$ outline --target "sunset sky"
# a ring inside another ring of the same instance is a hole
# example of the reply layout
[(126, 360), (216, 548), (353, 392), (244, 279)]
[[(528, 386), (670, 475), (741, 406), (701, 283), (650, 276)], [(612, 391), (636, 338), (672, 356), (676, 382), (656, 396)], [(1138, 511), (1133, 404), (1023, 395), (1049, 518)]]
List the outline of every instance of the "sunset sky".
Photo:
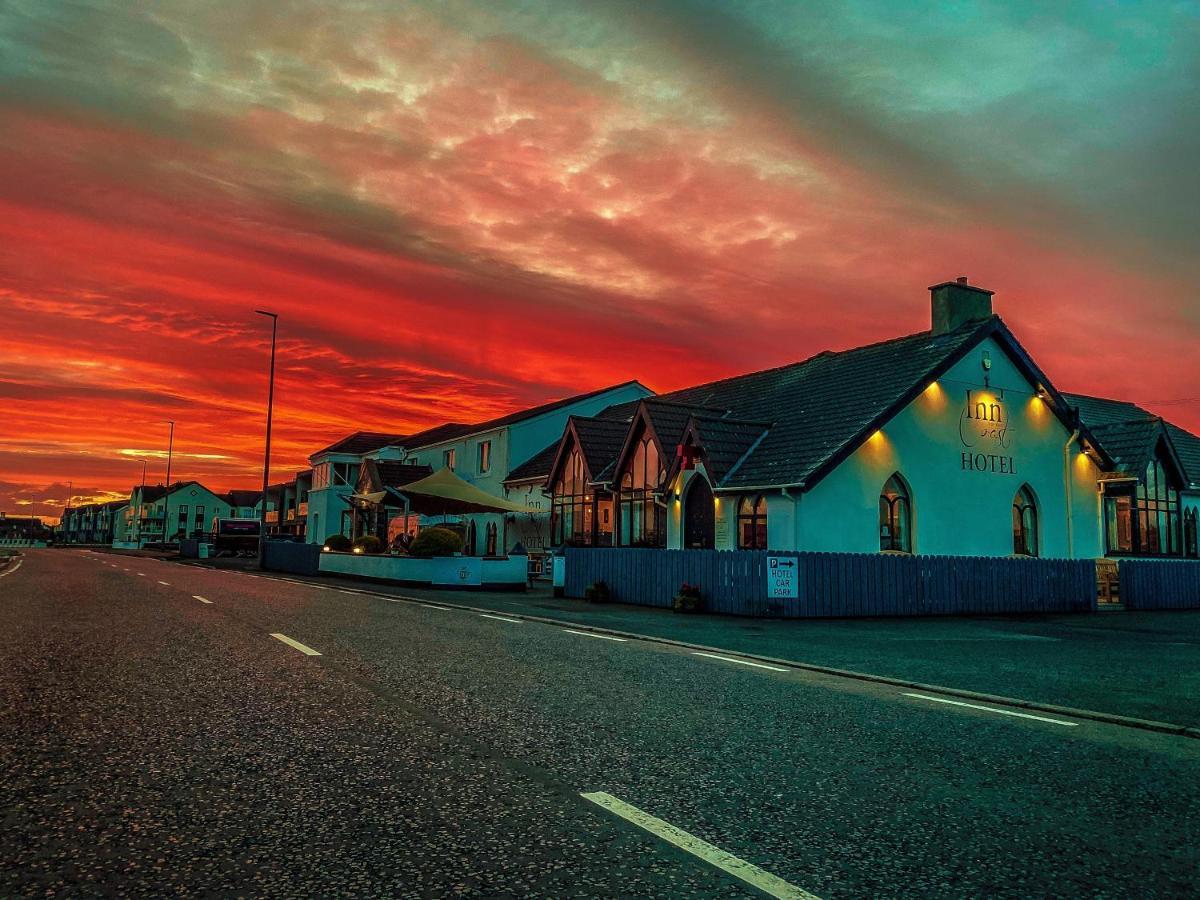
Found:
[(173, 474), (221, 489), (255, 486), (261, 467), (269, 326), (255, 307), (280, 313), (275, 476), (303, 467), (308, 454), (352, 429), (406, 432), (447, 420), (470, 421), (634, 377), (658, 391), (928, 328), (928, 285), (960, 275), (996, 291), (995, 306), (1060, 389), (1133, 399), (1195, 431), (1200, 420), (1200, 14), (1196, 3), (638, 2), (172, 2), (0, 0), (0, 511), (56, 517), (73, 480), (75, 503), (126, 495), (150, 457), (149, 480), (162, 481), (168, 418), (177, 421)]

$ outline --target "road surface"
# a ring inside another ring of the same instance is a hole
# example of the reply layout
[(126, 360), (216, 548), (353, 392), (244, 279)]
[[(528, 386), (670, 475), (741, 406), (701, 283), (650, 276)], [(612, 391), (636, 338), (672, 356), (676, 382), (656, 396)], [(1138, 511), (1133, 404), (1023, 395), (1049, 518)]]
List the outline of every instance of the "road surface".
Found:
[(1105, 895), (1178, 897), (1200, 891), (1200, 741), (1109, 725), (953, 702), (891, 687), (701, 654), (659, 643), (611, 640), (564, 628), (278, 579), (118, 555), (59, 549), (28, 552), (19, 568), (0, 576), (0, 834), (3, 896), (210, 894), (439, 897), (456, 896), (804, 897)]

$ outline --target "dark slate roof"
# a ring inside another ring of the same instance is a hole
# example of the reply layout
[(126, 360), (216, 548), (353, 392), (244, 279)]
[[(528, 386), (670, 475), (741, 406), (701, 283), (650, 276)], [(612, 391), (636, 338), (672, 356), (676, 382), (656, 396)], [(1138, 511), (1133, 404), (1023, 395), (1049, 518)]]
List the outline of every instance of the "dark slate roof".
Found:
[(119, 500), (108, 501), (102, 504), (110, 510), (116, 510), (128, 505), (130, 501), (127, 499), (117, 499)]
[(595, 481), (604, 481), (611, 478), (611, 471), (625, 441), (629, 426), (627, 420), (617, 417), (610, 418), (598, 417), (571, 417), (580, 439), (580, 450), (584, 457), (588, 470)]
[(1162, 421), (1152, 417), (1126, 422), (1115, 422), (1091, 426), (1092, 433), (1113, 458), (1121, 472), (1138, 478), (1144, 473), (1153, 456), (1163, 429)]
[[(801, 362), (668, 393), (645, 402), (664, 408), (669, 402), (693, 409), (700, 407), (728, 410), (730, 416), (753, 422), (772, 422), (771, 428), (751, 454), (729, 475), (724, 487), (796, 484), (805, 482), (906, 397), (919, 388), (939, 369), (986, 335), (1006, 330), (996, 317), (940, 335), (925, 332), (841, 352), (825, 352)], [(656, 416), (666, 428), (678, 420), (678, 416)], [(667, 447), (672, 436), (660, 432), (660, 438)]]
[(514, 424), (582, 402), (605, 393), (638, 384), (634, 379), (619, 384), (611, 385), (516, 412), (472, 426), (472, 431), (486, 431)]
[(222, 496), (231, 506), (238, 507), (254, 507), (259, 503), (262, 492), (257, 490), (231, 490)]
[[(1121, 468), (1129, 474), (1140, 476), (1149, 461), (1149, 453), (1153, 451), (1153, 444), (1147, 436), (1148, 422), (1161, 423), (1175, 449), (1190, 484), (1200, 486), (1200, 437), (1170, 422), (1131, 402), (1094, 397), (1078, 394), (1063, 394), (1064, 398), (1079, 409), (1082, 421), (1091, 426), (1094, 433), (1106, 450), (1121, 458)], [(1149, 443), (1149, 451), (1140, 444), (1143, 440)]]
[(374, 451), (386, 446), (406, 441), (406, 436), (402, 435), (363, 431), (358, 431), (318, 451), (313, 456), (323, 453), (340, 453), (360, 455)]
[(477, 430), (475, 426), (465, 423), (445, 423), (411, 435), (403, 441), (403, 447), (408, 448), (416, 448), (454, 439)]
[(693, 424), (706, 458), (710, 477), (717, 484), (724, 482), (738, 464), (768, 432), (770, 425), (721, 417), (693, 416)]
[(398, 487), (406, 485), (433, 474), (433, 467), (426, 465), (414, 464), (393, 460), (376, 460), (375, 466), (380, 478), (380, 482), (383, 487)]
[(641, 401), (640, 399), (609, 406), (592, 418), (613, 419), (627, 422), (631, 420), (637, 409)]
[(1200, 488), (1200, 437), (1167, 421), (1166, 428), (1179, 457), (1185, 469), (1188, 480), (1195, 487)]
[(505, 483), (532, 480), (544, 480), (549, 474), (557, 454), (560, 441), (556, 440), (541, 450), (532, 457), (511, 470), (505, 479)]

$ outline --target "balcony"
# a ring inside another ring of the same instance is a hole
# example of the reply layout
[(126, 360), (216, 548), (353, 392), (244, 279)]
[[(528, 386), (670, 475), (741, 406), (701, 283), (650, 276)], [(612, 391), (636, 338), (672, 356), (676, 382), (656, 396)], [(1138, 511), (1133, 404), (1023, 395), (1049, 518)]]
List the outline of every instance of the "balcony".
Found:
[(278, 524), (280, 520), (279, 510), (268, 510), (265, 515), (265, 521), (269, 524)]
[(297, 515), (302, 518), (307, 518), (309, 509), (309, 504), (307, 501), (299, 504), (298, 506)]

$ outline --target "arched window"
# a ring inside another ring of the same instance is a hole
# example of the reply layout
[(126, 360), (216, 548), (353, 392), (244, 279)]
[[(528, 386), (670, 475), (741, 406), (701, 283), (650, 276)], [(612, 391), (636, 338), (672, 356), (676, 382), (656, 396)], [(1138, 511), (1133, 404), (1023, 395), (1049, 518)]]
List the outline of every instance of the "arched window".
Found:
[(1179, 556), (1184, 554), (1179, 490), (1181, 483), (1161, 444), (1155, 456), (1148, 464), (1143, 475), (1136, 485), (1124, 484), (1108, 486), (1105, 492), (1105, 527), (1108, 554), (1120, 555)]
[(660, 495), (665, 473), (657, 448), (648, 434), (643, 433), (637, 444), (621, 477), (618, 510), (620, 544), (624, 546), (664, 547), (666, 543), (666, 517), (665, 502)]
[(1186, 512), (1184, 518), (1184, 552), (1187, 557), (1200, 559), (1200, 512), (1194, 508)]
[(767, 549), (767, 501), (764, 495), (753, 496), (748, 494), (740, 499), (737, 516), (738, 549)]
[(497, 556), (497, 550), (498, 530), (495, 521), (491, 521), (486, 524), (485, 539), (485, 556), (492, 557)]
[(552, 545), (559, 546), (566, 544), (579, 545), (590, 545), (593, 540), (594, 499), (587, 482), (587, 478), (582, 455), (576, 446), (565, 461), (560, 475), (553, 488), (552, 507)]
[(469, 520), (466, 526), (463, 554), (467, 556), (476, 556), (476, 526), (474, 520)]
[(1024, 485), (1017, 493), (1014, 498), (1012, 512), (1013, 538), (1013, 552), (1017, 555), (1035, 557), (1039, 555), (1039, 535), (1036, 503), (1030, 487)]
[(879, 534), (881, 551), (912, 553), (911, 526), (911, 499), (909, 490), (897, 472), (891, 476), (885, 484), (879, 498)]

